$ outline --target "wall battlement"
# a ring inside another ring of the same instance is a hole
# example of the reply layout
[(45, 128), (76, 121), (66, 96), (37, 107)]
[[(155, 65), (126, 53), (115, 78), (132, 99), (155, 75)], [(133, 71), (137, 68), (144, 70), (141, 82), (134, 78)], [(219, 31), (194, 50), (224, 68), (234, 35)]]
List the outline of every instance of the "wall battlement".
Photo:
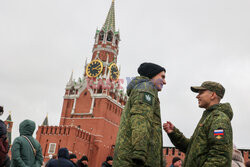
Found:
[(88, 141), (90, 141), (92, 137), (93, 139), (94, 137), (95, 136), (86, 131), (81, 129), (76, 126), (67, 126), (61, 125), (63, 126), (39, 126), (38, 131), (40, 130), (41, 131), (41, 135), (56, 135), (75, 136), (77, 138), (82, 139)]

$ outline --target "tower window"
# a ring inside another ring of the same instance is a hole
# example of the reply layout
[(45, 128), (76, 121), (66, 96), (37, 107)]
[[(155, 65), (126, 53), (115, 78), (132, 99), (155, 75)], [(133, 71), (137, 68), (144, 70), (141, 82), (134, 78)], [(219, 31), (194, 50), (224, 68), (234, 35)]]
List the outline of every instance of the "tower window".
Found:
[(102, 41), (104, 38), (104, 33), (105, 32), (101, 31), (99, 36), (99, 40)]
[(101, 85), (97, 91), (97, 93), (102, 93), (102, 88)]
[(113, 38), (113, 33), (110, 31), (108, 32), (107, 41), (111, 42)]
[(73, 86), (72, 86), (70, 90), (70, 94), (74, 94), (75, 92), (75, 90)]
[(172, 153), (172, 155), (175, 155), (175, 148), (173, 148)]

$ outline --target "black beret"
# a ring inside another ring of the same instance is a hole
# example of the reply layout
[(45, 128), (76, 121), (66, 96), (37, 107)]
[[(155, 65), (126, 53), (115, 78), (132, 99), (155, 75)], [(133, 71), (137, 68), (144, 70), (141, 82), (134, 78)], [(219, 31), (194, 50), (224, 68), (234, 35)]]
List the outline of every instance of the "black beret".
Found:
[(139, 66), (138, 70), (138, 74), (139, 72), (140, 76), (144, 76), (150, 78), (150, 79), (152, 78), (161, 72), (164, 71), (166, 72), (165, 68), (153, 63), (143, 63)]
[(108, 156), (106, 159), (106, 161), (108, 161), (113, 160), (112, 156)]

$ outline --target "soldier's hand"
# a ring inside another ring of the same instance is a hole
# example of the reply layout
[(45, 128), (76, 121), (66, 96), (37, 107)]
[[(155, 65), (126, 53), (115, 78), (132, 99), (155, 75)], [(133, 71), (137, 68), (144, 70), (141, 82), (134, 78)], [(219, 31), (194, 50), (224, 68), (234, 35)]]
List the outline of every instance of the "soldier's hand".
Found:
[(163, 129), (166, 131), (164, 132), (171, 133), (172, 133), (174, 129), (174, 126), (171, 122), (167, 121), (167, 122), (163, 124)]

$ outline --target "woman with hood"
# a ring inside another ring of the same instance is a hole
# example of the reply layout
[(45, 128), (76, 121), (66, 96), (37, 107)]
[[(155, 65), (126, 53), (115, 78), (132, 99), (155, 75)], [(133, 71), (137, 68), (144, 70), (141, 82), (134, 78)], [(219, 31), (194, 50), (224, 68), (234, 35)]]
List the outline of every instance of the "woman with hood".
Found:
[(19, 128), (20, 136), (15, 139), (12, 146), (11, 150), (12, 158), (11, 163), (11, 167), (37, 167), (41, 167), (43, 163), (43, 159), (41, 146), (39, 142), (34, 138), (32, 136), (35, 129), (35, 122), (30, 120), (24, 120), (24, 121), (20, 123)]

